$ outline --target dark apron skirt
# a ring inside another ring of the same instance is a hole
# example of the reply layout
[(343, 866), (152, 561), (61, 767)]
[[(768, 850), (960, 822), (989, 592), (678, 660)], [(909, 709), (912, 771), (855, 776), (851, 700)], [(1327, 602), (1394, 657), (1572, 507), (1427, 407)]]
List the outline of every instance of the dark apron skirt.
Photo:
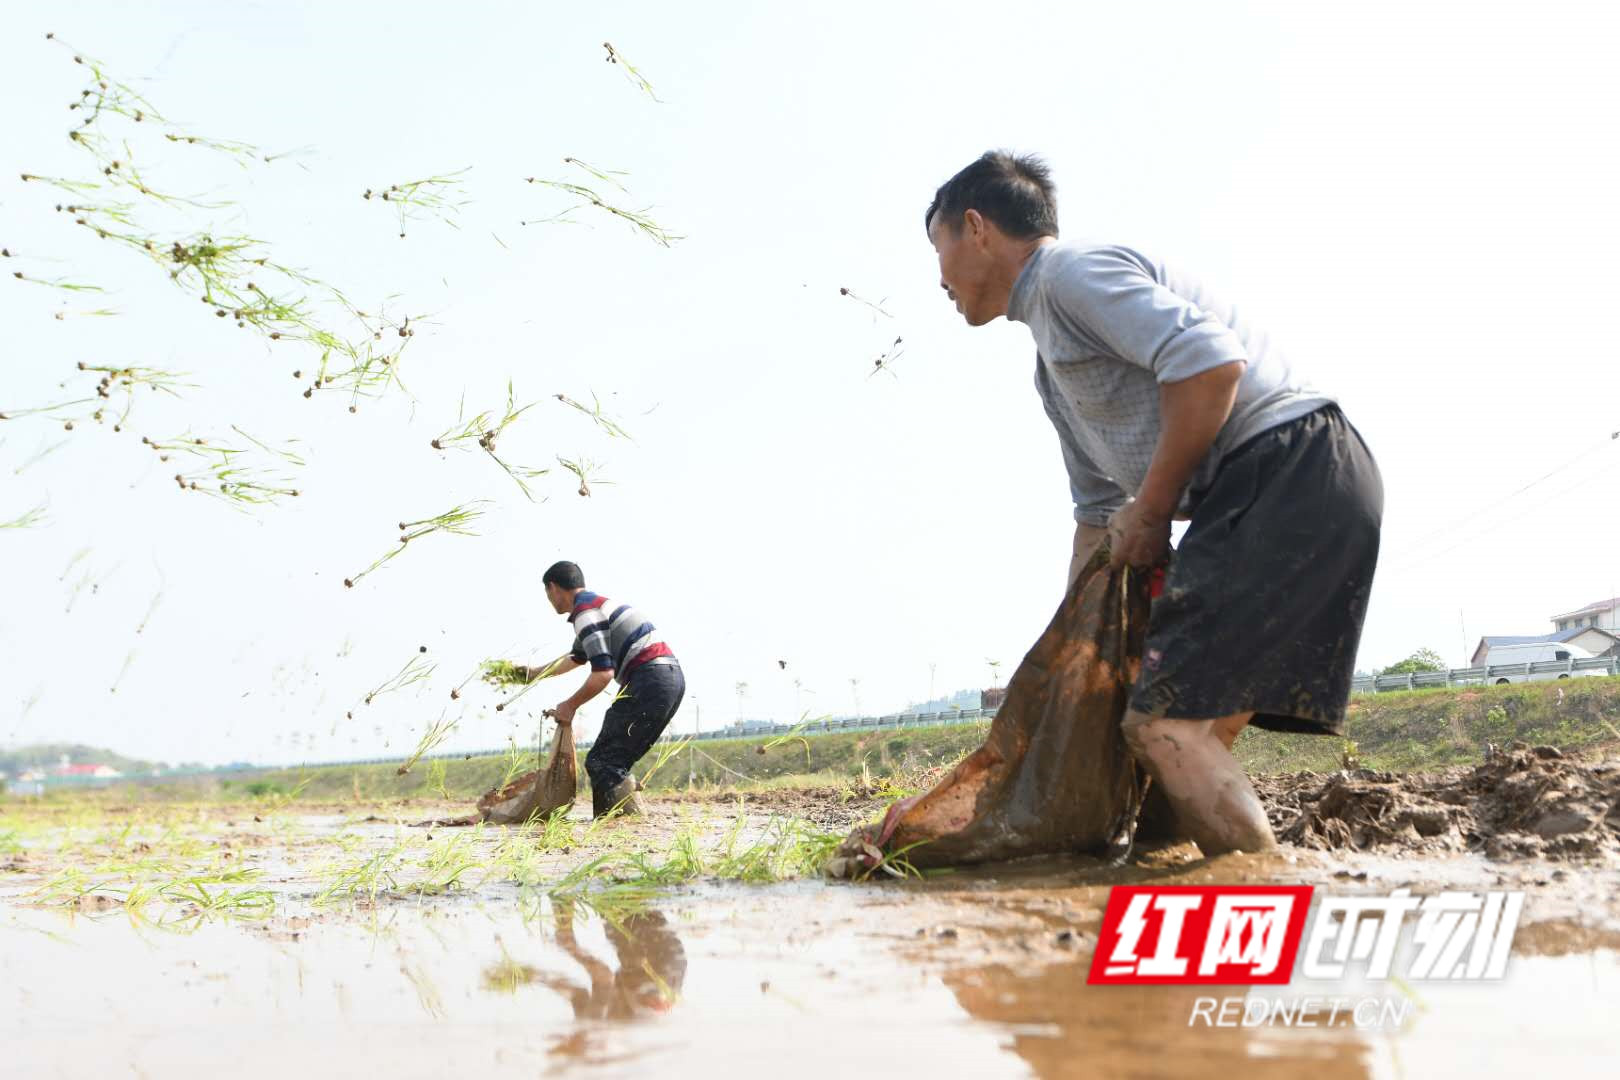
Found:
[(1229, 456), (1196, 506), (1189, 527), (1171, 559), (1162, 595), (1153, 602), (1141, 671), (1130, 706), (1141, 713), (1187, 719), (1210, 719), (1254, 711), (1253, 725), (1274, 730), (1335, 735), (1341, 733), (1379, 548), (1383, 495), (1379, 470), (1364, 442), (1337, 407), (1331, 405), (1256, 436)]

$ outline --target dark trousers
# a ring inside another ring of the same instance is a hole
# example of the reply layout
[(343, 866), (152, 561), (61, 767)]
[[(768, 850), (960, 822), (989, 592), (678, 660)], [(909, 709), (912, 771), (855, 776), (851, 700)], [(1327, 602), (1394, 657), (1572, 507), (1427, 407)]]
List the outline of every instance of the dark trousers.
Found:
[(678, 664), (650, 663), (630, 673), (628, 684), (606, 712), (601, 730), (586, 757), (585, 766), (592, 787), (593, 812), (599, 816), (611, 809), (610, 792), (629, 775), (633, 765), (650, 750), (678, 710), (685, 692), (684, 674)]

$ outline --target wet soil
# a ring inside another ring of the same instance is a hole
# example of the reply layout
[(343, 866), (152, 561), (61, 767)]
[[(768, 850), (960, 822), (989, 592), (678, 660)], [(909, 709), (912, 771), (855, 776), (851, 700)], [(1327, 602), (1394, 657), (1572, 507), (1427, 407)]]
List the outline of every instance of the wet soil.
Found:
[(1398, 850), (1434, 854), (1478, 852), (1493, 860), (1539, 859), (1620, 864), (1620, 761), (1585, 762), (1550, 747), (1530, 747), (1521, 743), (1491, 753), (1483, 764), (1428, 773), (1402, 774), (1367, 771), (1256, 778), (1256, 784), (1280, 842), (1305, 848), (1332, 851)]

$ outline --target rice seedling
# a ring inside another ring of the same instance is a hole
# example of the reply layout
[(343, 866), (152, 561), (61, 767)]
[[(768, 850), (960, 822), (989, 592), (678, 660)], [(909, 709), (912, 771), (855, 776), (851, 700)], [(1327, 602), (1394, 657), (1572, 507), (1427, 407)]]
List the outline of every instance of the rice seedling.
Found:
[(345, 587), (352, 588), (365, 577), (388, 563), (406, 550), (412, 540), (438, 532), (462, 535), (477, 535), (468, 525), (482, 516), (485, 499), (458, 505), (445, 512), (431, 518), (399, 524), (400, 535), (399, 546), (385, 554), (359, 573), (344, 579)]
[(897, 378), (892, 369), (893, 363), (903, 355), (902, 338), (898, 336), (885, 352), (874, 359), (874, 366), (872, 371), (868, 373), (868, 379), (881, 372)]
[(464, 876), (471, 870), (480, 865), (480, 861), (472, 848), (472, 836), (465, 833), (458, 833), (433, 841), (419, 865), (423, 876), (409, 884), (410, 891), (423, 895), (437, 895), (459, 887)]
[[(446, 709), (428, 727), (412, 753), (397, 769), (397, 775), (407, 775), (423, 755), (443, 743), (457, 726), (461, 717), (446, 720)], [(441, 761), (439, 777), (441, 788), (443, 781), (443, 766)], [(445, 797), (449, 797), (446, 791)]]
[(448, 773), (448, 767), (445, 761), (441, 759), (435, 759), (430, 762), (427, 776), (424, 781), (424, 789), (435, 794), (448, 801), (453, 798), (447, 787)]
[(606, 52), (605, 62), (618, 66), (632, 83), (655, 101), (662, 103), (654, 91), (653, 87), (637, 68), (630, 64), (612, 44), (604, 41), (603, 46)]
[(877, 314), (887, 318), (893, 318), (891, 314), (881, 306), (888, 298), (883, 298), (877, 302), (873, 302), (862, 297), (846, 287), (840, 287), (839, 292), (841, 296), (847, 297), (867, 307)]
[[(566, 180), (545, 179), (532, 176), (524, 178), (526, 182), (566, 194), (579, 201), (551, 217), (519, 221), (521, 225), (536, 224), (578, 223), (573, 214), (580, 209), (594, 208), (619, 219), (661, 246), (668, 248), (685, 237), (670, 232), (649, 215), (650, 207), (632, 210), (611, 202), (590, 185)], [(629, 194), (626, 188), (613, 177), (627, 175), (622, 172), (607, 173), (587, 165), (576, 158), (564, 158), (564, 163), (581, 169), (594, 178), (600, 178)]]
[(44, 444), (31, 455), (23, 460), (13, 471), (14, 475), (20, 475), (25, 471), (41, 461), (67, 444), (68, 439), (63, 439), (53, 443)]
[(12, 276), (16, 280), (71, 292), (90, 292), (103, 293), (107, 291), (100, 286), (84, 282), (71, 281), (64, 278), (46, 279), (27, 274), (22, 271), (14, 271)]
[(135, 631), (137, 635), (142, 634), (158, 608), (164, 596), (164, 590), (161, 586), (151, 600), (147, 609)]
[(792, 726), (788, 731), (767, 740), (756, 749), (759, 754), (764, 755), (772, 749), (789, 741), (801, 742), (806, 758), (806, 768), (811, 767), (811, 748), (807, 739), (802, 735), (802, 731), (811, 724), (826, 722), (829, 717), (824, 715), (813, 719), (804, 713), (798, 723)]
[(430, 442), (435, 450), (467, 449), (469, 443), (474, 442), (516, 483), (525, 496), (534, 502), (534, 497), (526, 481), (547, 474), (550, 470), (511, 465), (496, 454), (497, 440), (505, 430), (536, 403), (516, 406), (513, 384), (509, 379), (505, 412), (497, 422), (487, 410), (464, 422), (462, 414), (458, 409), (457, 427), (453, 427)]
[(329, 883), (312, 898), (312, 904), (318, 908), (342, 901), (374, 903), (381, 894), (397, 891), (398, 875), (402, 870), (404, 857), (410, 841), (402, 838), (392, 846), (376, 852), (354, 865), (331, 868), (325, 874)]
[(0, 530), (7, 529), (21, 529), (32, 528), (42, 525), (48, 520), (46, 514), (49, 505), (48, 500), (9, 520), (0, 521)]
[(245, 512), (259, 506), (274, 504), (284, 498), (299, 496), (299, 490), (289, 486), (293, 480), (279, 469), (284, 465), (302, 467), (306, 461), (293, 450), (272, 447), (233, 425), (232, 431), (247, 441), (248, 446), (235, 445), (215, 439), (205, 439), (188, 433), (164, 443), (142, 436), (142, 442), (158, 455), (160, 461), (167, 462), (176, 455), (202, 460), (201, 469), (177, 472), (173, 479), (182, 490), (199, 492), (224, 501)]
[(426, 681), (436, 669), (437, 663), (423, 659), (423, 653), (419, 651), (414, 653), (401, 669), (364, 696), (364, 704), (369, 705), (380, 695), (399, 691), (416, 684)]
[(592, 493), (591, 486), (592, 482), (599, 484), (611, 484), (611, 481), (601, 479), (598, 473), (600, 465), (591, 459), (584, 457), (573, 459), (564, 458), (559, 455), (557, 459), (561, 466), (580, 480), (577, 492), (581, 497), (589, 497)]
[(454, 198), (460, 193), (462, 185), (460, 177), (469, 170), (465, 168), (453, 172), (397, 184), (375, 190), (368, 188), (362, 197), (369, 202), (374, 199), (389, 204), (396, 213), (400, 238), (406, 237), (406, 221), (428, 218), (440, 220), (452, 227), (458, 227), (453, 219), (465, 202)]
[(592, 391), (593, 405), (588, 407), (562, 393), (554, 395), (557, 400), (588, 417), (611, 437), (634, 441), (625, 429), (615, 420), (604, 413), (600, 399)]
[(137, 650), (132, 648), (128, 651), (120, 669), (112, 684), (109, 689), (109, 693), (116, 693), (119, 686), (122, 682), (133, 662), (137, 654)]

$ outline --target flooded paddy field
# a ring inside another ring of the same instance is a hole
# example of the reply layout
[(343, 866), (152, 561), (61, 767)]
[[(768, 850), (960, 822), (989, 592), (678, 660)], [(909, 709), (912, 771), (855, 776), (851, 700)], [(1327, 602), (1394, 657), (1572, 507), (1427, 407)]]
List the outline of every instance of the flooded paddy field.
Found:
[[(730, 1075), (1223, 1076), (1610, 1075), (1620, 1049), (1620, 872), (1609, 859), (1486, 856), (1432, 848), (1322, 851), (1287, 844), (1279, 854), (1200, 859), (1189, 845), (1144, 852), (1118, 867), (1080, 858), (1037, 860), (908, 880), (826, 883), (815, 870), (839, 836), (880, 804), (821, 792), (778, 791), (735, 797), (648, 799), (648, 816), (592, 826), (581, 814), (524, 827), (433, 828), (415, 824), (462, 811), (455, 804), (7, 804), (0, 813), (0, 1029), (7, 1076), (80, 1076), (93, 1042), (98, 1074), (137, 1077), (329, 1075)], [(1302, 883), (1334, 896), (1523, 889), (1527, 898), (1505, 978), (1495, 982), (1264, 987), (1090, 986), (1086, 980), (1110, 886), (1125, 884)], [(1390, 1006), (1388, 1021), (1357, 1026), (1347, 1014), (1314, 1027), (1188, 1025), (1199, 997), (1267, 998), (1268, 991)]]

